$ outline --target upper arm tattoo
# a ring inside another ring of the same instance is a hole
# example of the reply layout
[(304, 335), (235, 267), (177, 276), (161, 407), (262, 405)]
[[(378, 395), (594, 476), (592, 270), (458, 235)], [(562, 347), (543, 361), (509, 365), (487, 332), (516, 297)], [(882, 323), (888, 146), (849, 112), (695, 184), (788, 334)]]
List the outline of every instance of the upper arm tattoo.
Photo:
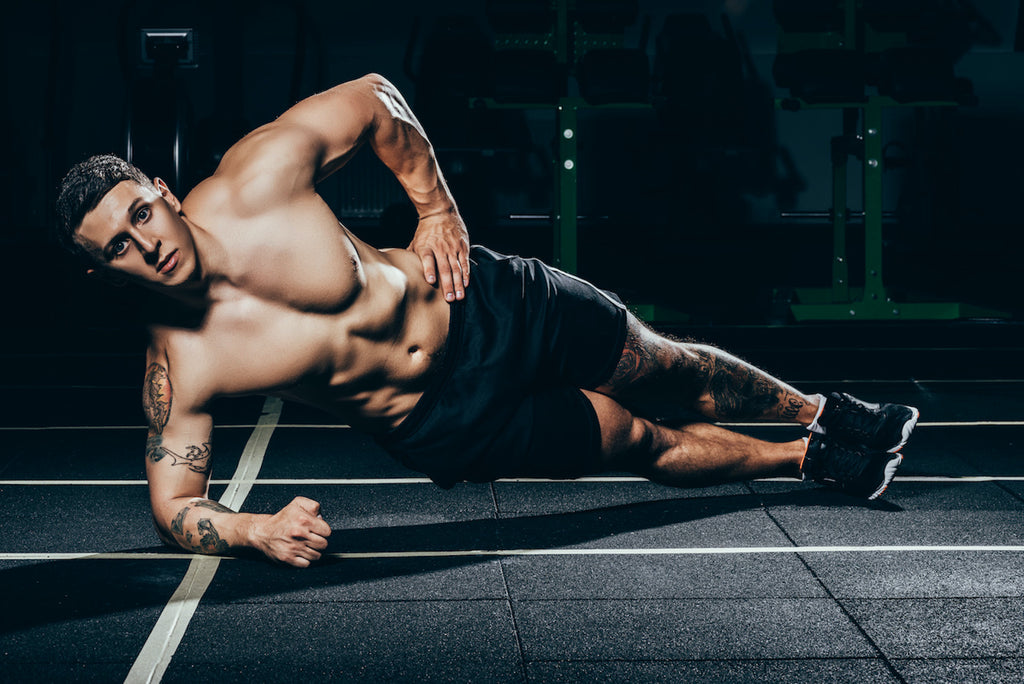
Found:
[(195, 473), (206, 474), (211, 471), (211, 443), (205, 442), (200, 445), (188, 445), (184, 456), (162, 446), (162, 433), (169, 420), (173, 393), (168, 371), (166, 367), (157, 362), (152, 362), (148, 367), (145, 378), (143, 392), (143, 407), (149, 423), (149, 431), (146, 447), (146, 457), (153, 462), (157, 462), (169, 455), (172, 459), (171, 465), (185, 465)]
[(149, 365), (146, 373), (143, 392), (143, 407), (152, 432), (157, 435), (161, 434), (169, 419), (172, 396), (172, 389), (167, 369), (156, 361)]
[(186, 446), (186, 453), (183, 455), (162, 446), (162, 435), (150, 435), (147, 440), (146, 457), (153, 462), (158, 462), (166, 456), (172, 456), (171, 465), (184, 465), (194, 472), (202, 474), (210, 474), (212, 467), (212, 451), (210, 442), (204, 442), (201, 446), (193, 445)]

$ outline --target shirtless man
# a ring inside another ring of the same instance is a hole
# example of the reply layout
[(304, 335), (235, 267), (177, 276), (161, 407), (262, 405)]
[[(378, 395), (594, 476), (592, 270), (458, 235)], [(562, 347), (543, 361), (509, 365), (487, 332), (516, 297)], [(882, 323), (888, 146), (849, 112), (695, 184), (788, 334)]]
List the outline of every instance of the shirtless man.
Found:
[[(90, 272), (114, 274), (164, 295), (153, 311), (143, 402), (149, 426), (145, 461), (155, 524), (164, 542), (205, 554), (253, 547), (275, 560), (304, 568), (320, 557), (331, 531), (316, 502), (300, 497), (274, 515), (234, 512), (208, 499), (213, 421), (208, 408), (216, 397), (261, 393), (315, 405), (373, 436), (395, 457), (447, 487), (461, 480), (483, 481), (514, 475), (569, 477), (607, 470), (627, 470), (670, 485), (693, 486), (771, 476), (813, 479), (871, 499), (886, 489), (901, 459), (899, 452), (917, 421), (917, 409), (893, 404), (868, 405), (845, 395), (807, 395), (718, 349), (668, 340), (643, 326), (613, 295), (539, 263), (469, 247), (468, 234), (424, 132), (400, 93), (382, 76), (370, 74), (304, 100), (239, 141), (226, 153), (217, 171), (180, 201), (160, 178), (151, 180), (115, 156), (94, 157), (73, 168), (63, 182), (58, 205), (65, 245), (88, 261)], [(316, 191), (316, 184), (343, 166), (364, 143), (393, 171), (418, 211), (419, 222), (408, 250), (376, 250), (345, 229)], [(636, 399), (669, 400), (714, 420), (783, 420), (809, 426), (810, 437), (780, 444), (759, 441), (701, 421), (673, 429), (638, 414)]]

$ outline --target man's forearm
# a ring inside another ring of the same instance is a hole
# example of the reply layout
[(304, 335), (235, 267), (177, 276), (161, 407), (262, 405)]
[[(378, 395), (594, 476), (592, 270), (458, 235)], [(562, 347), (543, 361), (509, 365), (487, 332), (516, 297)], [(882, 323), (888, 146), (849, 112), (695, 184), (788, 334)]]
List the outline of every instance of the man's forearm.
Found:
[(380, 77), (370, 79), (376, 103), (373, 132), (370, 141), (376, 154), (395, 175), (405, 190), (421, 218), (458, 212), (455, 203), (444, 179), (432, 146), (424, 130), (401, 94), (391, 83)]
[(155, 514), (157, 529), (164, 542), (171, 542), (188, 551), (204, 554), (223, 554), (235, 549), (252, 547), (251, 531), (254, 515), (238, 513), (212, 500), (203, 498), (192, 498), (168, 503), (162, 509), (162, 514)]
[(171, 499), (154, 506), (154, 515), (161, 538), (186, 550), (203, 554), (221, 554), (247, 548), (255, 549), (273, 560), (304, 568), (320, 558), (331, 532), (330, 526), (322, 519), (319, 502), (297, 496), (292, 502), (273, 515), (263, 514), (237, 513), (219, 503), (203, 498), (185, 498)]

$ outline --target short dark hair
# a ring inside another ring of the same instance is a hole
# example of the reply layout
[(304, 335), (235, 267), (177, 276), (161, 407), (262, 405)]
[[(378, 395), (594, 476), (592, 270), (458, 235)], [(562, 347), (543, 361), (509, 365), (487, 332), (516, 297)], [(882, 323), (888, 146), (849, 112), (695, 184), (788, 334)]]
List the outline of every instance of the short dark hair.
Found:
[(76, 241), (75, 234), (86, 214), (95, 208), (109, 191), (122, 181), (129, 180), (155, 190), (152, 180), (136, 167), (115, 155), (106, 154), (92, 156), (71, 168), (62, 181), (56, 203), (57, 224), (57, 238), (60, 244), (73, 254), (91, 263), (96, 263), (96, 255)]

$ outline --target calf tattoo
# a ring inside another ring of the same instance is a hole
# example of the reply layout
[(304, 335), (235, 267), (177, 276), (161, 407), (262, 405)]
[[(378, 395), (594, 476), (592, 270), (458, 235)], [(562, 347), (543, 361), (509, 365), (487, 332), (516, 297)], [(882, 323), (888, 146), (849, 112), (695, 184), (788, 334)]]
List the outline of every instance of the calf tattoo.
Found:
[(754, 369), (741, 363), (716, 359), (708, 352), (699, 351), (701, 376), (707, 378), (707, 389), (715, 404), (717, 417), (727, 420), (742, 420), (762, 417), (779, 404), (779, 398), (774, 384)]
[(714, 403), (717, 417), (726, 420), (750, 420), (776, 418), (788, 421), (795, 420), (806, 402), (790, 391), (788, 387), (756, 368), (723, 352), (710, 349), (697, 349), (701, 377), (707, 378), (707, 390)]
[(619, 385), (631, 383), (643, 378), (658, 366), (653, 353), (644, 343), (631, 325), (627, 330), (627, 335), (623, 350), (610, 382), (614, 385)]
[(702, 410), (715, 418), (729, 421), (767, 419), (795, 420), (806, 402), (789, 387), (756, 368), (727, 353), (706, 345), (680, 342), (647, 332), (642, 328), (629, 326), (623, 351), (609, 384), (624, 396), (636, 398), (645, 394), (689, 406), (696, 401), (703, 405)]

